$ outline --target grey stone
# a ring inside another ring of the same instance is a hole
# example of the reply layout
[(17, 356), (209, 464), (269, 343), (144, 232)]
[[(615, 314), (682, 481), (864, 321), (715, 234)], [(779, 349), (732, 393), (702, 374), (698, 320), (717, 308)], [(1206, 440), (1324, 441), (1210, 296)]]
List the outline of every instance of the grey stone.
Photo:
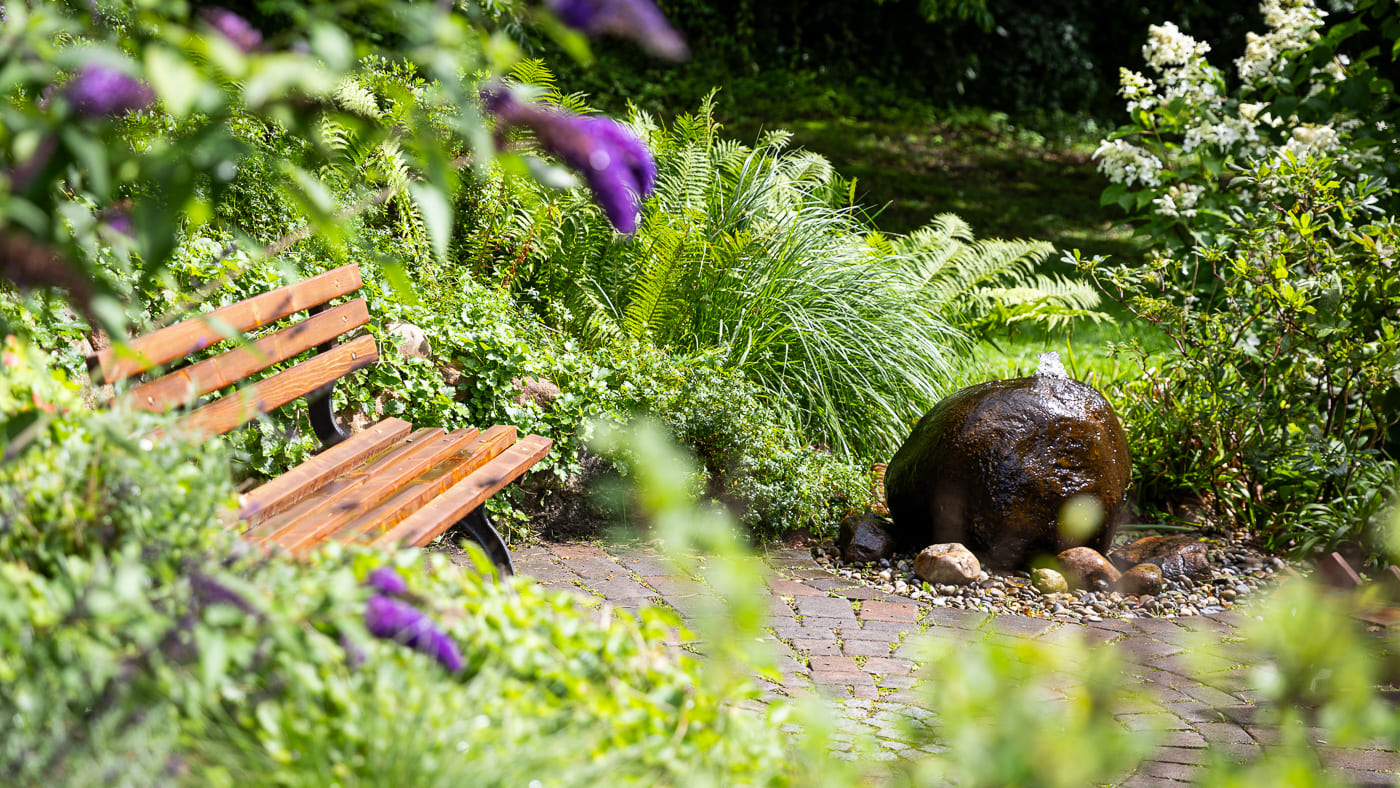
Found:
[(1145, 563), (1154, 564), (1160, 568), (1163, 579), (1171, 581), (1186, 575), (1198, 579), (1210, 576), (1206, 545), (1198, 540), (1183, 536), (1149, 536), (1137, 540), (1112, 552), (1109, 557), (1118, 568), (1124, 569)]
[(868, 563), (888, 558), (893, 554), (895, 545), (885, 526), (885, 520), (870, 514), (864, 514), (848, 517), (841, 522), (839, 528), (838, 543), (843, 560), (850, 563)]
[(420, 358), (427, 359), (431, 357), (431, 346), (426, 333), (423, 329), (411, 323), (402, 322), (390, 324), (387, 328), (386, 332), (393, 345), (401, 355), (411, 358)]

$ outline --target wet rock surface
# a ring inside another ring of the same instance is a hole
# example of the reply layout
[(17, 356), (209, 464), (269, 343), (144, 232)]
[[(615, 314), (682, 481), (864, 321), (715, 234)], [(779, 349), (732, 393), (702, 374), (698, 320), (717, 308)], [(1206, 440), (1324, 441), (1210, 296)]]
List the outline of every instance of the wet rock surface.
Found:
[(1159, 567), (1163, 578), (1174, 579), (1186, 574), (1198, 579), (1208, 575), (1210, 571), (1206, 545), (1195, 538), (1183, 536), (1147, 536), (1112, 551), (1109, 557), (1118, 568), (1125, 569), (1143, 563), (1153, 564)]
[(1116, 586), (1121, 576), (1120, 572), (1107, 558), (1097, 551), (1088, 547), (1074, 547), (1060, 553), (1057, 557), (1061, 572), (1072, 587), (1076, 589), (1105, 590)]
[[(1040, 375), (1034, 377), (990, 382), (963, 389), (938, 403), (918, 424), (890, 462), (885, 478), (893, 535), (901, 550), (916, 551), (931, 543), (961, 542), (993, 568), (1020, 569), (1037, 556), (1054, 555), (1081, 544), (1104, 552), (1110, 544), (1123, 504), (1131, 463), (1124, 433), (1109, 403), (1091, 387), (1068, 378)], [(1078, 541), (1062, 537), (1056, 523), (1065, 502), (1081, 494), (1099, 502), (1105, 515), (1099, 530)]]
[(1276, 584), (1276, 573), (1293, 564), (1258, 550), (1241, 534), (1227, 534), (1205, 541), (1210, 568), (1208, 576), (1198, 579), (1187, 576), (1163, 580), (1159, 594), (1131, 594), (1119, 589), (1081, 590), (1047, 594), (1034, 588), (1030, 571), (984, 570), (977, 580), (966, 585), (926, 583), (913, 573), (915, 554), (904, 551), (877, 562), (855, 564), (842, 561), (834, 543), (811, 548), (816, 564), (840, 578), (859, 581), (874, 590), (901, 595), (932, 606), (1000, 614), (1016, 614), (1072, 622), (1094, 622), (1110, 619), (1161, 618), (1217, 613), (1233, 609)]
[(1119, 589), (1123, 594), (1138, 595), (1157, 595), (1162, 589), (1164, 579), (1161, 568), (1155, 564), (1149, 563), (1141, 563), (1131, 567), (1121, 575), (1118, 585)]
[(895, 545), (885, 526), (885, 521), (873, 515), (866, 514), (847, 518), (840, 523), (838, 541), (842, 559), (851, 563), (864, 563), (887, 558), (894, 552)]

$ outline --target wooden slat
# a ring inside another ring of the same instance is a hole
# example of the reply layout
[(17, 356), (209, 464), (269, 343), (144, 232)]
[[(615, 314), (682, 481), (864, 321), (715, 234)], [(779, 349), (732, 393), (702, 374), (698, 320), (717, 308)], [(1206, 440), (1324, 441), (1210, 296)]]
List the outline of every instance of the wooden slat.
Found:
[(319, 489), (334, 478), (357, 468), (376, 455), (387, 450), (407, 436), (412, 428), (407, 421), (391, 417), (377, 423), (247, 493), (237, 515), (239, 519), (251, 523), (260, 522), (291, 507)]
[(322, 508), (336, 497), (347, 493), (354, 487), (364, 483), (375, 469), (395, 462), (414, 451), (424, 442), (438, 439), (446, 433), (442, 428), (422, 428), (405, 437), (404, 441), (378, 457), (371, 463), (348, 474), (340, 476), (286, 510), (252, 525), (243, 534), (245, 539), (255, 542), (264, 541), (299, 520)]
[(162, 329), (90, 355), (88, 365), (97, 383), (112, 383), (201, 350), (226, 338), (233, 332), (246, 332), (358, 289), (363, 285), (358, 265), (350, 264), (313, 277), (297, 284), (285, 286)]
[(223, 434), (247, 422), (321, 386), (374, 363), (379, 357), (372, 336), (363, 336), (251, 385), (230, 393), (210, 404), (188, 413), (179, 423), (181, 428), (197, 434), (208, 435)]
[(396, 526), (373, 539), (373, 546), (390, 547), (400, 544), (422, 547), (522, 474), (547, 454), (552, 445), (550, 440), (537, 435), (529, 435), (477, 471), (455, 485)]
[(125, 398), (133, 408), (154, 412), (163, 412), (177, 406), (187, 404), (206, 394), (236, 383), (253, 374), (290, 358), (306, 350), (330, 341), (368, 322), (368, 311), (364, 298), (358, 298), (323, 313), (316, 315), (246, 346), (238, 347), (135, 388)]
[(316, 542), (357, 516), (372, 508), (401, 489), (427, 470), (457, 452), (478, 436), (477, 429), (470, 428), (455, 431), (434, 440), (422, 443), (418, 449), (390, 464), (376, 463), (365, 471), (366, 481), (344, 495), (338, 496), (307, 516), (291, 524), (266, 539), (267, 543), (279, 546), (291, 551), (296, 551)]
[(381, 533), (390, 529), (453, 485), (479, 469), (514, 444), (516, 440), (516, 427), (498, 425), (490, 428), (456, 454), (417, 478), (413, 483), (385, 502), (345, 524), (328, 537), (326, 541), (352, 542), (373, 530)]

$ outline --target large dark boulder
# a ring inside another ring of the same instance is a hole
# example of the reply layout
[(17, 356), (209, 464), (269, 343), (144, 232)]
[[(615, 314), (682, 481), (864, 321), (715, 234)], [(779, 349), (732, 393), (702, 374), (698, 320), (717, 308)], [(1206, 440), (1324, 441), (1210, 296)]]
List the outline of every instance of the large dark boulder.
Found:
[[(932, 543), (961, 542), (992, 567), (1021, 568), (1039, 555), (1053, 556), (1078, 545), (1106, 552), (1123, 509), (1131, 461), (1124, 433), (1110, 404), (1092, 387), (1062, 376), (1039, 375), (1012, 380), (992, 381), (960, 390), (937, 404), (918, 424), (889, 464), (885, 481), (894, 537), (901, 550), (917, 550)], [(1101, 503), (1104, 516), (1098, 531), (1077, 541), (1061, 535), (1056, 523), (1064, 503), (1083, 494)]]

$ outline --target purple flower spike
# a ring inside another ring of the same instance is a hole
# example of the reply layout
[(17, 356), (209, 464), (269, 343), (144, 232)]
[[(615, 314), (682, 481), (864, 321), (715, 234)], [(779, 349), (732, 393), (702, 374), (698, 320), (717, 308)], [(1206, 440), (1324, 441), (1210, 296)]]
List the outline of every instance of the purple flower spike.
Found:
[(99, 65), (89, 65), (83, 67), (64, 90), (68, 100), (79, 114), (85, 117), (98, 117), (116, 115), (145, 108), (153, 102), (154, 96), (150, 88), (142, 82), (118, 70)]
[(621, 232), (629, 235), (636, 232), (641, 202), (654, 188), (657, 170), (653, 156), (643, 143), (625, 126), (608, 118), (582, 116), (522, 102), (505, 88), (489, 88), (482, 91), (485, 106), (506, 126), (523, 126), (532, 130), (542, 146), (584, 177), (610, 221)]
[(204, 10), (204, 16), (206, 22), (242, 51), (247, 54), (262, 44), (262, 34), (239, 15), (225, 8), (215, 7)]
[(383, 594), (392, 595), (403, 595), (409, 591), (405, 580), (394, 568), (385, 566), (377, 568), (370, 572), (366, 579), (366, 584)]
[(606, 33), (633, 40), (654, 56), (671, 60), (684, 60), (689, 54), (684, 41), (651, 0), (548, 0), (549, 7), (566, 25), (591, 35)]
[(465, 664), (456, 644), (423, 613), (407, 603), (377, 594), (368, 600), (365, 615), (366, 626), (370, 633), (377, 638), (394, 640), (431, 657), (452, 672), (461, 671)]

